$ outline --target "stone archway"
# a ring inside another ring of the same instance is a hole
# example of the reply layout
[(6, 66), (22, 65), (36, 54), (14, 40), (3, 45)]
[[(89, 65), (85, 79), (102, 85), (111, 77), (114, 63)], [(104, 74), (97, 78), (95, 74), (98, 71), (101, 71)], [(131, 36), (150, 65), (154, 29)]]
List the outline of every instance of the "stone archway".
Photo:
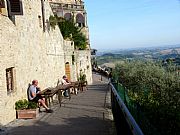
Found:
[(76, 16), (76, 22), (79, 28), (80, 27), (85, 27), (85, 20), (84, 16), (80, 13), (79, 12)]
[(72, 14), (70, 13), (65, 13), (64, 18), (67, 20), (71, 20), (72, 18)]

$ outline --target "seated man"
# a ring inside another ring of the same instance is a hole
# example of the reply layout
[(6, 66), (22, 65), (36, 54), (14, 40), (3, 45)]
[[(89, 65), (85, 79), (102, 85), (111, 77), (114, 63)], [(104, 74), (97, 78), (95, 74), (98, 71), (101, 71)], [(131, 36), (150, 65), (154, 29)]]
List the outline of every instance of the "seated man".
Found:
[(45, 99), (41, 96), (39, 87), (36, 85), (38, 85), (38, 81), (37, 80), (33, 80), (32, 83), (33, 84), (29, 87), (28, 92), (28, 96), (29, 100), (33, 102), (40, 103), (46, 110), (46, 112), (51, 113), (54, 111), (52, 110), (46, 106), (45, 101)]
[(64, 75), (61, 81), (61, 84), (64, 85), (70, 84), (70, 83), (66, 75)]
[[(64, 75), (61, 81), (62, 86), (63, 85), (67, 85), (71, 83), (69, 82), (68, 79), (66, 75)], [(66, 97), (70, 96), (68, 94), (68, 90), (65, 90), (64, 95)]]

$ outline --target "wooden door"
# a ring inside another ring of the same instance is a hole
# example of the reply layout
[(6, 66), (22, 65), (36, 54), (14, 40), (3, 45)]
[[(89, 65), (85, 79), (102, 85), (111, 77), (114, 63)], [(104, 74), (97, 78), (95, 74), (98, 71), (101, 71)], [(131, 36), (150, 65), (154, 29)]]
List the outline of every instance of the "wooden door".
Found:
[(69, 62), (66, 62), (65, 67), (65, 73), (69, 81), (70, 79), (71, 81), (71, 75)]

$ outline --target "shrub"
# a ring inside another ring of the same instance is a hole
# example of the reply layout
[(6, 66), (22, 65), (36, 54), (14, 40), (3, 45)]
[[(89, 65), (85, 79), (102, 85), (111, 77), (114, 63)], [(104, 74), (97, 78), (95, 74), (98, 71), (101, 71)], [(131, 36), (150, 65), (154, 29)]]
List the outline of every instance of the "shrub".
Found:
[(168, 70), (173, 66), (164, 68), (160, 63), (138, 61), (134, 61), (128, 62), (127, 61), (123, 63), (116, 66), (115, 70), (116, 74), (116, 79), (121, 83), (128, 89), (127, 92), (129, 96), (130, 100), (140, 105), (145, 115), (149, 120), (150, 123), (157, 128), (160, 133), (164, 135), (167, 134), (175, 134), (180, 127), (180, 114), (179, 116), (180, 108), (180, 95), (179, 91), (180, 87), (179, 83), (180, 77), (175, 71), (171, 70)]
[(28, 105), (28, 109), (36, 109), (37, 107), (37, 103), (33, 102), (29, 102)]
[(87, 41), (86, 37), (81, 31), (81, 29), (76, 26), (74, 22), (73, 24), (73, 20), (65, 20), (64, 18), (60, 17), (59, 18), (56, 14), (55, 16), (50, 16), (49, 19), (50, 25), (54, 30), (55, 28), (55, 26), (58, 25), (62, 34), (63, 38), (65, 39), (69, 39), (75, 42), (74, 43), (76, 49), (85, 50), (87, 45)]
[(86, 81), (86, 75), (81, 73), (78, 79), (78, 81)]
[(16, 110), (29, 109), (33, 109), (37, 108), (37, 103), (33, 102), (30, 102), (25, 99), (21, 100), (17, 100), (19, 101), (15, 102), (15, 108)]
[(49, 18), (49, 21), (51, 28), (55, 29), (56, 25), (57, 25), (57, 21), (56, 17), (55, 17), (51, 15)]

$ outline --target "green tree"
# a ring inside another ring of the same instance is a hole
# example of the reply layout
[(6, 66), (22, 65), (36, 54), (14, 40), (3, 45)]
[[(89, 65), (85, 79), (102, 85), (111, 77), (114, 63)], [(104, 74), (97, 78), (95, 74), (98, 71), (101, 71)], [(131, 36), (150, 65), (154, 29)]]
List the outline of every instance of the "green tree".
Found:
[(58, 25), (59, 27), (64, 39), (67, 40), (65, 39), (69, 39), (73, 41), (74, 41), (75, 48), (78, 49), (82, 50), (86, 49), (87, 45), (87, 41), (86, 36), (82, 33), (80, 28), (74, 25), (76, 24), (72, 21), (74, 20), (67, 20), (61, 17), (55, 16), (51, 16), (49, 17), (50, 25), (53, 29), (55, 29), (55, 25), (59, 24)]
[(168, 65), (171, 67), (165, 67), (167, 68), (162, 67), (160, 63), (156, 63), (149, 61), (144, 62), (140, 61), (130, 61), (132, 62), (125, 61), (125, 62), (118, 65), (117, 65), (115, 69), (118, 81), (124, 85), (127, 89), (128, 94), (131, 101), (140, 105), (142, 111), (148, 119), (152, 125), (156, 126), (158, 131), (162, 134), (165, 135), (172, 134), (172, 135), (177, 133), (180, 126), (180, 91), (179, 93), (180, 87), (180, 76), (174, 71), (168, 69), (171, 69), (172, 65)]

